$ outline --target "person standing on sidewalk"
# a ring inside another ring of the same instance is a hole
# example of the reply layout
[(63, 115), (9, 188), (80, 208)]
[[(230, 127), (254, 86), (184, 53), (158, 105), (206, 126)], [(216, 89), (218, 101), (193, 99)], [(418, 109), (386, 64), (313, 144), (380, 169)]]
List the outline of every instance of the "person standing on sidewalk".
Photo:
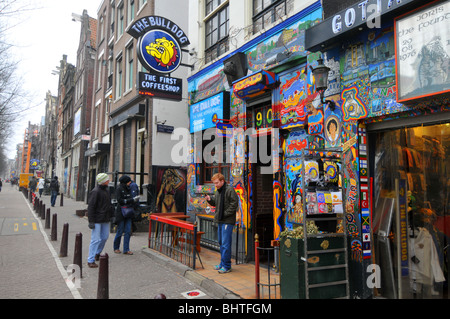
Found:
[(113, 207), (111, 204), (111, 200), (108, 188), (109, 180), (108, 174), (101, 173), (97, 175), (96, 180), (98, 185), (90, 192), (88, 203), (88, 217), (89, 227), (91, 230), (91, 238), (87, 263), (90, 268), (96, 268), (99, 266), (94, 262), (100, 258), (99, 257), (104, 247), (109, 236), (109, 223), (113, 213)]
[(132, 213), (128, 216), (124, 216), (123, 209), (129, 208), (134, 212), (135, 200), (132, 195), (130, 185), (132, 181), (130, 177), (124, 174), (119, 180), (120, 184), (116, 191), (116, 197), (118, 204), (115, 213), (115, 223), (117, 224), (117, 228), (116, 235), (114, 240), (113, 247), (115, 253), (121, 253), (120, 248), (121, 239), (123, 234), (124, 239), (123, 246), (123, 254), (132, 255), (134, 254), (129, 250), (129, 245), (131, 233), (132, 220), (134, 216), (134, 213)]
[(29, 187), (31, 192), (34, 193), (35, 193), (36, 189), (37, 183), (35, 176), (32, 176), (30, 181), (29, 182)]
[(58, 177), (56, 176), (54, 176), (50, 183), (51, 197), (51, 207), (54, 207), (55, 205), (56, 199), (59, 193), (59, 186)]
[(213, 267), (221, 274), (231, 272), (231, 254), (232, 234), (234, 226), (236, 222), (236, 212), (238, 208), (239, 199), (233, 187), (226, 184), (224, 176), (219, 173), (212, 175), (212, 181), (216, 188), (214, 195), (205, 197), (209, 204), (216, 207), (214, 219), (214, 222), (218, 223), (218, 240), (220, 247), (221, 260), (219, 264)]
[(39, 196), (41, 199), (42, 195), (44, 189), (45, 183), (45, 179), (41, 177), (39, 180), (38, 185)]

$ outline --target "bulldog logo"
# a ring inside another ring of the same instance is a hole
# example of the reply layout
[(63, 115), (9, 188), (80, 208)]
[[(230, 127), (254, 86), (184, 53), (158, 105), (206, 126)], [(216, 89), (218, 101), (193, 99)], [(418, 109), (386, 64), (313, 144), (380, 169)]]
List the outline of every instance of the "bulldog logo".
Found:
[(181, 49), (178, 43), (174, 37), (168, 33), (158, 29), (156, 30), (152, 30), (146, 33), (145, 36), (140, 39), (138, 46), (138, 56), (143, 66), (148, 70), (152, 70), (164, 74), (171, 73), (177, 69), (181, 62)]
[(173, 65), (174, 65), (178, 58), (178, 53), (177, 48), (174, 42), (166, 39), (165, 37), (154, 40), (156, 41), (149, 44), (146, 48), (147, 53), (153, 57), (157, 61), (158, 65), (164, 67), (168, 68)]

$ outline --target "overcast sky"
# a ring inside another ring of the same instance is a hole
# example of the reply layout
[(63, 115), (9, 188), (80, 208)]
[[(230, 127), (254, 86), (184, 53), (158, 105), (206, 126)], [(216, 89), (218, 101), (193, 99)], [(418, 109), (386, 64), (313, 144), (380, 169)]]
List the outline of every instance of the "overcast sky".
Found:
[(15, 26), (9, 30), (7, 35), (10, 41), (15, 45), (14, 52), (14, 59), (19, 62), (18, 74), (23, 80), (23, 89), (33, 97), (33, 104), (37, 106), (23, 115), (20, 124), (14, 126), (14, 136), (9, 143), (7, 156), (12, 159), (16, 154), (16, 144), (23, 142), (24, 132), (30, 120), (32, 124), (38, 124), (45, 113), (45, 100), (46, 92), (50, 91), (52, 95), (57, 96), (58, 76), (51, 73), (58, 66), (64, 54), (68, 55), (68, 62), (76, 66), (76, 54), (79, 42), (81, 27), (80, 22), (72, 22), (72, 12), (81, 15), (85, 8), (90, 16), (97, 19), (97, 10), (102, 0), (18, 0), (18, 2), (30, 4), (29, 8), (38, 8), (29, 11), (25, 10), (16, 16), (12, 22)]

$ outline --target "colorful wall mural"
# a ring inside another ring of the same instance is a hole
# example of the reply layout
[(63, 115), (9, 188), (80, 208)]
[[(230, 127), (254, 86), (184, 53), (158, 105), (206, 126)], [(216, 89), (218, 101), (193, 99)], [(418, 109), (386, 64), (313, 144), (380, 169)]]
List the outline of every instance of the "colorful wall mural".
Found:
[[(268, 68), (267, 61), (279, 53), (285, 53), (287, 60), (269, 65), (274, 67), (281, 63), (285, 63), (302, 57), (306, 58), (307, 53), (304, 49), (304, 38), (305, 30), (314, 24), (320, 22), (323, 10), (315, 5), (312, 10), (308, 9), (303, 13), (297, 14), (293, 22), (283, 23), (284, 27), (270, 36), (265, 38), (261, 35), (261, 40), (255, 44), (242, 50), (246, 53), (250, 74)], [(242, 131), (237, 131), (231, 139), (231, 144), (234, 148), (230, 160), (231, 164), (230, 171), (230, 184), (234, 187), (240, 198), (239, 213), (239, 222), (241, 227), (245, 229), (251, 229), (253, 212), (252, 194), (253, 190), (252, 183), (252, 166), (247, 164), (249, 154), (245, 150), (245, 137)], [(208, 67), (208, 69), (188, 79), (189, 104), (191, 105), (229, 88), (227, 80), (223, 70), (223, 63), (220, 61)], [(203, 194), (214, 192), (214, 187), (210, 185), (200, 185), (199, 178), (200, 164), (194, 164), (193, 146), (192, 145), (191, 162), (187, 171), (187, 179), (188, 195), (187, 208), (188, 214), (193, 215), (197, 213), (208, 214), (214, 214), (213, 209), (207, 204)], [(297, 97), (297, 93), (301, 91), (297, 79), (307, 80), (304, 68), (285, 75), (285, 88), (280, 91), (282, 98), (286, 100), (286, 108), (292, 108), (299, 111), (304, 111), (295, 106), (303, 99)], [(230, 99), (230, 122), (236, 128), (246, 129), (246, 105), (244, 101), (236, 97), (231, 88)], [(283, 223), (280, 218), (282, 217), (282, 186), (281, 176), (273, 181), (276, 199), (274, 206), (277, 212), (274, 216), (274, 237), (278, 237)], [(273, 94), (273, 105), (279, 103), (279, 97)], [(274, 108), (273, 118), (279, 120), (280, 116)]]

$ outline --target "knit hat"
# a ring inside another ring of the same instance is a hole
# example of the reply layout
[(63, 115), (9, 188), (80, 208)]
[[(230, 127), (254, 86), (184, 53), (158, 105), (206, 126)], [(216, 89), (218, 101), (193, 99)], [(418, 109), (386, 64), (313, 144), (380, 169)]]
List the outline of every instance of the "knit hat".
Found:
[(106, 182), (107, 181), (109, 181), (109, 176), (105, 173), (101, 173), (97, 175), (96, 180), (99, 185), (100, 185)]
[(120, 176), (119, 182), (123, 184), (126, 184), (131, 181), (131, 178), (129, 176), (125, 175), (121, 177)]

